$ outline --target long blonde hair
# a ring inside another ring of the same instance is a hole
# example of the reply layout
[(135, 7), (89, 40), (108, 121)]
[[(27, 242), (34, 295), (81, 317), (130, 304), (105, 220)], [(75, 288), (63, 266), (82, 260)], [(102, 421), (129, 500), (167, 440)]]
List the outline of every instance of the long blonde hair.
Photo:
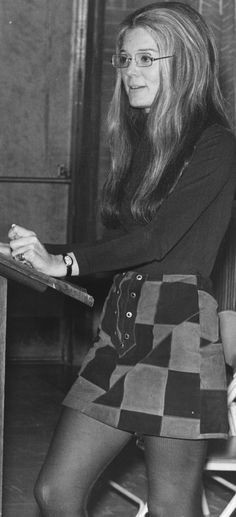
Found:
[[(186, 137), (197, 116), (198, 122), (205, 119), (209, 110), (215, 111), (227, 125), (224, 105), (218, 82), (218, 60), (213, 34), (201, 16), (193, 8), (178, 2), (157, 2), (136, 11), (127, 17), (121, 25), (117, 38), (117, 53), (122, 47), (123, 41), (127, 31), (140, 27), (149, 32), (155, 41), (160, 55), (174, 55), (174, 59), (160, 60), (160, 85), (155, 99), (151, 107), (146, 124), (146, 136), (150, 150), (149, 162), (142, 180), (131, 201), (131, 210), (134, 218), (141, 221), (150, 221), (156, 213), (158, 203), (155, 195), (158, 185), (168, 166), (174, 162), (176, 157), (184, 145)], [(122, 80), (120, 71), (118, 70), (115, 88), (108, 116), (108, 127), (111, 155), (111, 169), (104, 187), (102, 216), (105, 223), (116, 221), (119, 217), (122, 189), (131, 161), (133, 149), (132, 140), (132, 133), (137, 121), (142, 115), (142, 110), (132, 108), (129, 104)]]

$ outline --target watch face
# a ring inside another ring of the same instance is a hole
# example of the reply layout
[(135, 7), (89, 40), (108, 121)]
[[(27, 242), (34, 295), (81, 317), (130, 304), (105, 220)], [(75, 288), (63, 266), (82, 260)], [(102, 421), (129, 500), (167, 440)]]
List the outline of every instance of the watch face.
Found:
[(71, 256), (67, 255), (66, 254), (63, 258), (66, 265), (69, 266), (73, 264), (73, 260)]

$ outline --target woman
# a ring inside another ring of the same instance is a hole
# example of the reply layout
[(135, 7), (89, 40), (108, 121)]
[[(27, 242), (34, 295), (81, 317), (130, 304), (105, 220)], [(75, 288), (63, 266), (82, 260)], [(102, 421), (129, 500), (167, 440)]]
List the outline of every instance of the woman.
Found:
[(103, 191), (102, 214), (105, 225), (119, 229), (113, 238), (82, 247), (70, 245), (66, 255), (51, 255), (39, 241), (35, 233), (15, 225), (9, 231), (11, 255), (15, 258), (23, 258), (38, 270), (58, 277), (106, 271), (117, 272), (105, 304), (97, 340), (87, 355), (78, 378), (65, 399), (63, 413), (34, 491), (43, 516), (85, 517), (86, 500), (89, 489), (102, 471), (136, 432), (144, 438), (148, 486), (148, 516), (156, 517), (201, 517), (201, 482), (208, 438), (227, 438), (226, 380), (222, 347), (218, 339), (217, 304), (213, 296), (209, 279), (219, 247), (229, 222), (235, 186), (236, 146), (225, 113), (217, 79), (217, 56), (212, 34), (199, 14), (184, 4), (173, 2), (160, 2), (145, 7), (128, 16), (121, 25), (112, 62), (117, 71), (117, 79), (109, 115), (109, 131), (111, 147), (112, 166)]

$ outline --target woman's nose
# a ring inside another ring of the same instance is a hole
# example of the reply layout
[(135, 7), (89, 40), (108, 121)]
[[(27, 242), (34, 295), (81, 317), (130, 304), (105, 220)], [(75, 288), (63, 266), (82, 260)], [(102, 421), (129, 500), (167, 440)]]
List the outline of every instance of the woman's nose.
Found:
[(136, 63), (135, 59), (131, 59), (133, 60), (129, 62), (129, 65), (127, 69), (126, 68), (126, 73), (129, 75), (138, 74), (139, 72), (139, 68)]

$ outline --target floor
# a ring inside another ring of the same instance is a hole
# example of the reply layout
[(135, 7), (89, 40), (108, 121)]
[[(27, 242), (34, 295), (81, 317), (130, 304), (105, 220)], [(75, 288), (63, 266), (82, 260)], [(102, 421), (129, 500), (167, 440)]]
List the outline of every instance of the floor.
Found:
[[(73, 379), (75, 373), (62, 366), (56, 365), (12, 365), (7, 367), (6, 398), (5, 439), (3, 509), (3, 517), (40, 517), (32, 494), (34, 482), (44, 458), (60, 409), (60, 405), (64, 395)], [(97, 484), (91, 496), (88, 511), (90, 517), (134, 517), (138, 509), (132, 504), (108, 487), (107, 480), (112, 477), (134, 493), (145, 499), (146, 494), (145, 475), (142, 452), (138, 450), (134, 443), (130, 443)], [(230, 495), (227, 489), (222, 488), (211, 482), (205, 480), (208, 502), (210, 503), (211, 517), (218, 517)]]

